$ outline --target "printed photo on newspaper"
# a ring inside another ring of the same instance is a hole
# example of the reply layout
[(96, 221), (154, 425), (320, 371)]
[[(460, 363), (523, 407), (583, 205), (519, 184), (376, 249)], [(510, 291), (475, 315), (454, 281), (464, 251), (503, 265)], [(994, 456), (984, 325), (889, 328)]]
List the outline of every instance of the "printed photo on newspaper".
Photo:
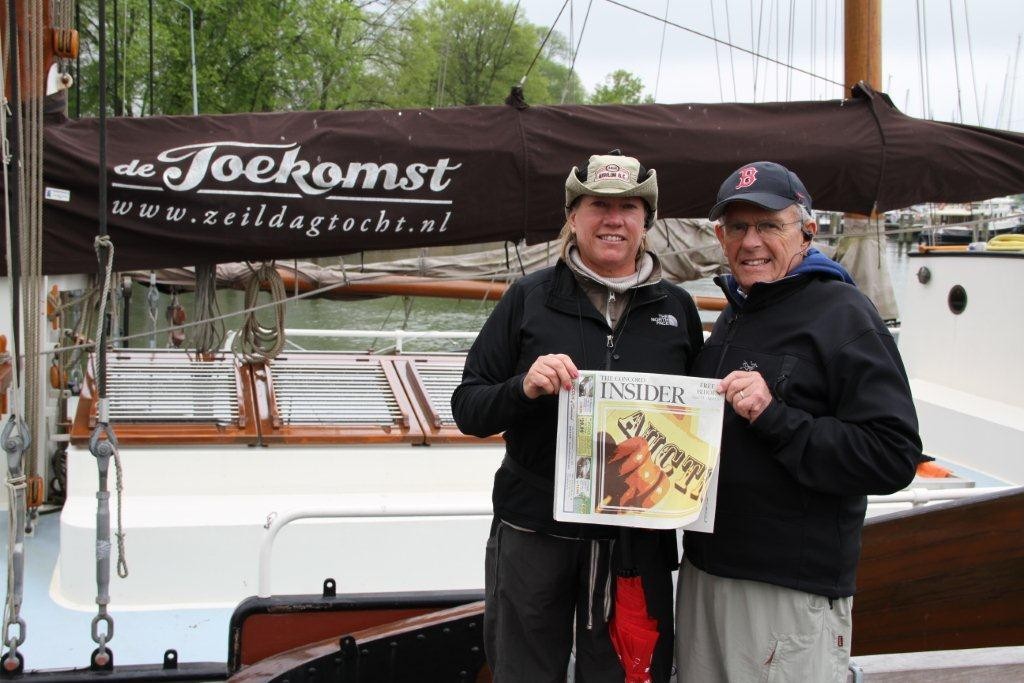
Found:
[(554, 514), (555, 520), (660, 529), (688, 528), (701, 531), (713, 531), (714, 511), (724, 400), (715, 390), (719, 380), (647, 373), (581, 371), (570, 390), (560, 391), (555, 477)]

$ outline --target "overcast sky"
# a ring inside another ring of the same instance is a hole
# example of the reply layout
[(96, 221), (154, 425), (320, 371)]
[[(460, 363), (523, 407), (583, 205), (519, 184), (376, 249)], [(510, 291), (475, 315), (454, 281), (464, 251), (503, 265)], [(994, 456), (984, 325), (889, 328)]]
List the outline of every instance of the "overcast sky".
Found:
[[(575, 68), (590, 92), (616, 69), (625, 69), (641, 77), (647, 91), (663, 103), (841, 98), (843, 79), (842, 39), (843, 33), (842, 0), (619, 0), (593, 0), (585, 28), (583, 22), (590, 0), (571, 0), (557, 24), (557, 31), (580, 42)], [(1024, 32), (1024, 0), (883, 0), (882, 89), (889, 93), (897, 107), (913, 116), (922, 116), (924, 102), (916, 14), (922, 8), (926, 25), (928, 104), (933, 118), (1024, 131), (1024, 62), (1018, 66), (1014, 87), (1013, 76), (1019, 36)], [(749, 54), (718, 45), (710, 40), (669, 24), (662, 39), (662, 23), (618, 5), (622, 4), (661, 18), (667, 15), (669, 22), (724, 40), (751, 50), (760, 24), (760, 53), (823, 77), (819, 79), (757, 59)], [(564, 0), (521, 0), (521, 10), (534, 25), (551, 26)], [(792, 6), (795, 41), (789, 41), (790, 7)]]

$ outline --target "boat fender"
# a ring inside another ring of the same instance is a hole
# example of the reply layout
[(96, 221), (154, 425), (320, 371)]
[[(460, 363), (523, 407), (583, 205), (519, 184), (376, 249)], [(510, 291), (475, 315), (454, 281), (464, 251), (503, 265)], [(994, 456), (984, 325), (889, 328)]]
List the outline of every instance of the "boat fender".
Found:
[(917, 476), (929, 478), (942, 478), (954, 476), (951, 470), (940, 465), (933, 461), (927, 461), (918, 463), (916, 474)]

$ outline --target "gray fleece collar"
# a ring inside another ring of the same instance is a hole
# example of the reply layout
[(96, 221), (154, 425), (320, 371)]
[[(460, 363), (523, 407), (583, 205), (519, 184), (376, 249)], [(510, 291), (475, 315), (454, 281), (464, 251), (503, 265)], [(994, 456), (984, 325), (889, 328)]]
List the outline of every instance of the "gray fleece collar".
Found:
[(582, 262), (577, 246), (571, 246), (568, 253), (568, 264), (573, 271), (605, 287), (616, 294), (621, 294), (642, 285), (655, 284), (661, 280), (661, 269), (660, 264), (652, 253), (645, 251), (637, 262), (637, 273), (617, 278), (608, 278), (595, 273)]

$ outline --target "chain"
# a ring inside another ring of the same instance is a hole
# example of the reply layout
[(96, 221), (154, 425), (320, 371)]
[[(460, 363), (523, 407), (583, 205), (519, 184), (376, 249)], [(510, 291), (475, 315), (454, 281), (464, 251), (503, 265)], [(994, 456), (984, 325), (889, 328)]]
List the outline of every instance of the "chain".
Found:
[[(3, 627), (3, 642), (8, 651), (3, 660), (4, 669), (9, 673), (23, 670), (23, 663), (18, 653), (18, 647), (25, 642), (26, 624), (20, 613), (23, 598), (25, 521), (26, 515), (26, 481), (21, 458), (31, 445), (31, 434), (24, 422), (12, 414), (0, 435), (0, 442), (7, 456), (8, 477), (6, 482), (9, 500), (7, 565), (8, 569), (7, 598), (5, 603)], [(12, 634), (12, 626), (17, 626), (17, 634)]]

